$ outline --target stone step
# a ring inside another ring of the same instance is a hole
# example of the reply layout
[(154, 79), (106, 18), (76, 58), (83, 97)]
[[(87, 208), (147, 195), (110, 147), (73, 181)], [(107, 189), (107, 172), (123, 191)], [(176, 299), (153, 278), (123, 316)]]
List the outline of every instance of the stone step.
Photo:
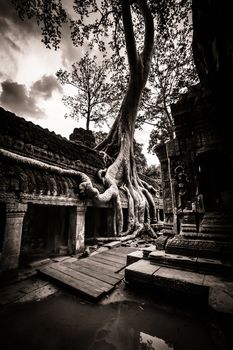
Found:
[(151, 264), (149, 260), (144, 260), (144, 259), (130, 265), (126, 267), (125, 272), (125, 280), (129, 283), (136, 283), (143, 284), (156, 288), (160, 291), (173, 292), (192, 298), (196, 297), (198, 299), (204, 298), (206, 301), (208, 298), (209, 287), (203, 285), (205, 276), (202, 274), (165, 267), (158, 265)]
[(142, 259), (126, 267), (125, 272), (125, 279), (128, 284), (146, 286), (155, 291), (160, 291), (168, 293), (171, 292), (183, 297), (184, 296), (189, 299), (194, 300), (199, 302), (199, 300), (206, 302), (207, 305), (217, 311), (227, 313), (233, 313), (233, 280), (226, 279), (222, 277), (213, 275), (187, 271), (153, 264), (147, 259)]
[(224, 262), (220, 260), (216, 259), (212, 259), (197, 257), (190, 257), (182, 255), (172, 254), (165, 253), (165, 251), (154, 251), (149, 254), (149, 259), (152, 264), (176, 268), (179, 269), (197, 272), (202, 273), (210, 273), (214, 275), (224, 274), (225, 275), (229, 275), (233, 273), (233, 262)]
[(148, 258), (150, 253), (156, 250), (156, 246), (155, 245), (151, 245), (151, 246), (143, 248), (142, 250), (143, 252), (143, 256), (144, 258)]

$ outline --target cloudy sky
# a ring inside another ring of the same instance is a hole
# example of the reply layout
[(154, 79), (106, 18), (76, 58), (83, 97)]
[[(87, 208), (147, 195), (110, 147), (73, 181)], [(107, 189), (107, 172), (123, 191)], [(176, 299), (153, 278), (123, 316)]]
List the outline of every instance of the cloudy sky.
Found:
[[(68, 27), (63, 29), (61, 45), (59, 50), (47, 49), (41, 41), (42, 38), (40, 29), (33, 20), (29, 20), (21, 21), (9, 0), (0, 0), (0, 45), (1, 49), (0, 54), (0, 106), (15, 113), (15, 114), (68, 138), (75, 127), (85, 127), (85, 120), (78, 123), (70, 118), (65, 119), (64, 116), (67, 111), (61, 100), (64, 94), (72, 93), (68, 87), (61, 86), (57, 80), (55, 74), (59, 68), (69, 69), (73, 63), (81, 57), (82, 53), (82, 48), (75, 48), (70, 39)], [(157, 157), (146, 154), (151, 126), (146, 126), (143, 131), (137, 131), (136, 138), (138, 142), (144, 144), (144, 151), (149, 165), (158, 163)], [(67, 8), (71, 10), (72, 0), (66, 0)]]

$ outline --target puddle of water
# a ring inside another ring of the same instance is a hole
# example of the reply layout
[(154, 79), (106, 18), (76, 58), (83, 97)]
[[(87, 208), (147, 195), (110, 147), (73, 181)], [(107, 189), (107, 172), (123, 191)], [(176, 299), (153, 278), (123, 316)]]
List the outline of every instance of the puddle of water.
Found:
[(152, 304), (146, 304), (142, 307), (140, 303), (127, 301), (111, 303), (104, 305), (86, 303), (71, 295), (65, 294), (58, 294), (41, 301), (10, 305), (0, 311), (1, 348), (5, 350), (15, 350), (16, 346), (25, 350), (126, 350), (200, 350), (212, 350), (216, 349), (211, 336), (208, 322), (200, 316), (193, 316), (187, 313), (175, 312), (171, 309), (159, 308)]

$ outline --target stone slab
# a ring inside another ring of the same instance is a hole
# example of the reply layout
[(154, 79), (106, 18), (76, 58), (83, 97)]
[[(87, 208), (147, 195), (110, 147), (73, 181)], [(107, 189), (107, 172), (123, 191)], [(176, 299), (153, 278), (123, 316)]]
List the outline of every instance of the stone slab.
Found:
[(24, 300), (24, 298), (29, 294), (34, 293), (41, 288), (45, 287), (49, 283), (47, 281), (39, 280), (35, 278), (30, 278), (28, 279), (11, 285), (0, 289), (0, 305), (5, 305), (13, 303), (19, 300), (25, 301)]
[(169, 291), (177, 292), (183, 295), (184, 294), (189, 297), (194, 297), (192, 296), (199, 297), (207, 298), (209, 289), (209, 287), (203, 285), (204, 279), (204, 275), (198, 273), (180, 270), (171, 268), (161, 267), (153, 276), (153, 284), (162, 288), (164, 288)]
[(133, 252), (127, 255), (127, 266), (132, 264), (143, 258), (143, 252), (142, 250), (138, 250), (138, 251)]
[(163, 251), (159, 251), (155, 251), (150, 253), (149, 258), (152, 263), (159, 264), (163, 266), (172, 267), (179, 269), (183, 269), (201, 273), (214, 274), (218, 275), (222, 273), (229, 274), (233, 271), (233, 265), (229, 263), (225, 263), (223, 264), (221, 260), (216, 259), (212, 259), (196, 257), (192, 257), (176, 254), (170, 254)]
[(26, 294), (22, 297), (17, 300), (16, 299), (16, 303), (20, 303), (32, 301), (38, 301), (56, 293), (58, 290), (57, 288), (49, 283), (46, 283), (48, 284), (38, 289), (34, 290), (29, 293)]
[(126, 267), (125, 272), (125, 277), (126, 281), (134, 281), (138, 282), (142, 281), (143, 282), (152, 283), (153, 274), (161, 267), (150, 263), (148, 260), (144, 260), (142, 259)]
[(121, 246), (121, 241), (115, 241), (107, 243), (103, 246), (108, 248), (111, 249)]
[(151, 252), (155, 251), (156, 249), (156, 247), (154, 246), (151, 246), (143, 248), (143, 257), (147, 258)]
[(166, 252), (164, 251), (159, 251), (155, 251), (150, 253), (149, 255), (149, 259), (152, 263), (159, 264), (163, 266), (173, 267), (178, 269), (195, 270), (197, 269), (196, 264), (197, 258), (193, 257), (189, 257), (181, 255), (164, 253)]

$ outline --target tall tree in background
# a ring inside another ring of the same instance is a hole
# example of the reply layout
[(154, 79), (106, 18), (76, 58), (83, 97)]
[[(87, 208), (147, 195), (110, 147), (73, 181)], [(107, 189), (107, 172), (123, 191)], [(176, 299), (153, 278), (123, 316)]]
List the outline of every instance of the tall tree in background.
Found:
[(149, 146), (148, 150), (153, 153), (153, 147), (160, 142), (164, 142), (174, 138), (174, 125), (170, 106), (179, 100), (181, 93), (185, 93), (190, 87), (195, 85), (198, 81), (196, 70), (194, 65), (191, 46), (192, 44), (191, 4), (191, 0), (180, 1), (176, 7), (171, 7), (169, 16), (167, 18), (163, 33), (156, 31), (155, 38), (155, 46), (153, 55), (148, 87), (144, 92), (141, 103), (142, 112), (138, 116), (137, 124), (146, 123), (154, 126), (150, 136)]
[[(78, 20), (71, 20), (66, 16), (61, 0), (42, 0), (37, 2), (26, 0), (12, 0), (23, 19), (26, 13), (29, 17), (36, 16), (37, 20), (42, 26), (44, 41), (47, 46), (58, 46), (60, 35), (60, 28), (63, 22), (69, 20), (72, 29), (71, 37), (75, 45), (80, 46), (87, 42), (92, 47), (97, 47), (103, 53), (106, 49), (106, 44), (113, 52), (112, 59), (113, 65), (117, 68), (123, 61), (123, 56), (127, 55), (129, 70), (128, 80), (125, 94), (119, 112), (107, 137), (97, 146), (97, 150), (104, 152), (112, 160), (112, 164), (105, 169), (100, 170), (98, 174), (105, 187), (105, 192), (101, 193), (92, 186), (91, 180), (84, 176), (83, 181), (79, 185), (80, 193), (90, 198), (94, 201), (101, 203), (113, 201), (115, 210), (115, 230), (114, 235), (124, 235), (131, 234), (135, 236), (145, 231), (154, 235), (150, 224), (156, 222), (156, 212), (154, 203), (151, 193), (153, 189), (146, 183), (139, 179), (136, 168), (133, 142), (138, 108), (143, 90), (145, 86), (150, 72), (154, 43), (154, 17), (156, 17), (157, 30), (164, 32), (164, 28), (169, 14), (170, 6), (176, 6), (177, 2), (170, 0), (155, 1), (151, 0), (115, 0), (91, 1), (74, 0), (74, 9), (78, 15)], [(126, 232), (122, 232), (123, 228), (123, 216), (119, 191), (120, 187), (124, 190), (128, 198), (128, 226)]]
[(77, 62), (72, 65), (72, 72), (60, 69), (56, 74), (59, 81), (64, 85), (69, 85), (75, 87), (77, 92), (74, 95), (64, 96), (63, 99), (64, 104), (70, 109), (69, 113), (64, 116), (66, 117), (70, 117), (77, 121), (81, 118), (86, 118), (86, 130), (90, 130), (90, 122), (94, 122), (95, 126), (101, 126), (112, 117), (117, 103), (119, 104), (119, 94), (114, 83), (109, 80), (108, 77), (110, 73), (110, 60), (105, 59), (98, 65), (96, 56), (91, 57), (88, 52)]

